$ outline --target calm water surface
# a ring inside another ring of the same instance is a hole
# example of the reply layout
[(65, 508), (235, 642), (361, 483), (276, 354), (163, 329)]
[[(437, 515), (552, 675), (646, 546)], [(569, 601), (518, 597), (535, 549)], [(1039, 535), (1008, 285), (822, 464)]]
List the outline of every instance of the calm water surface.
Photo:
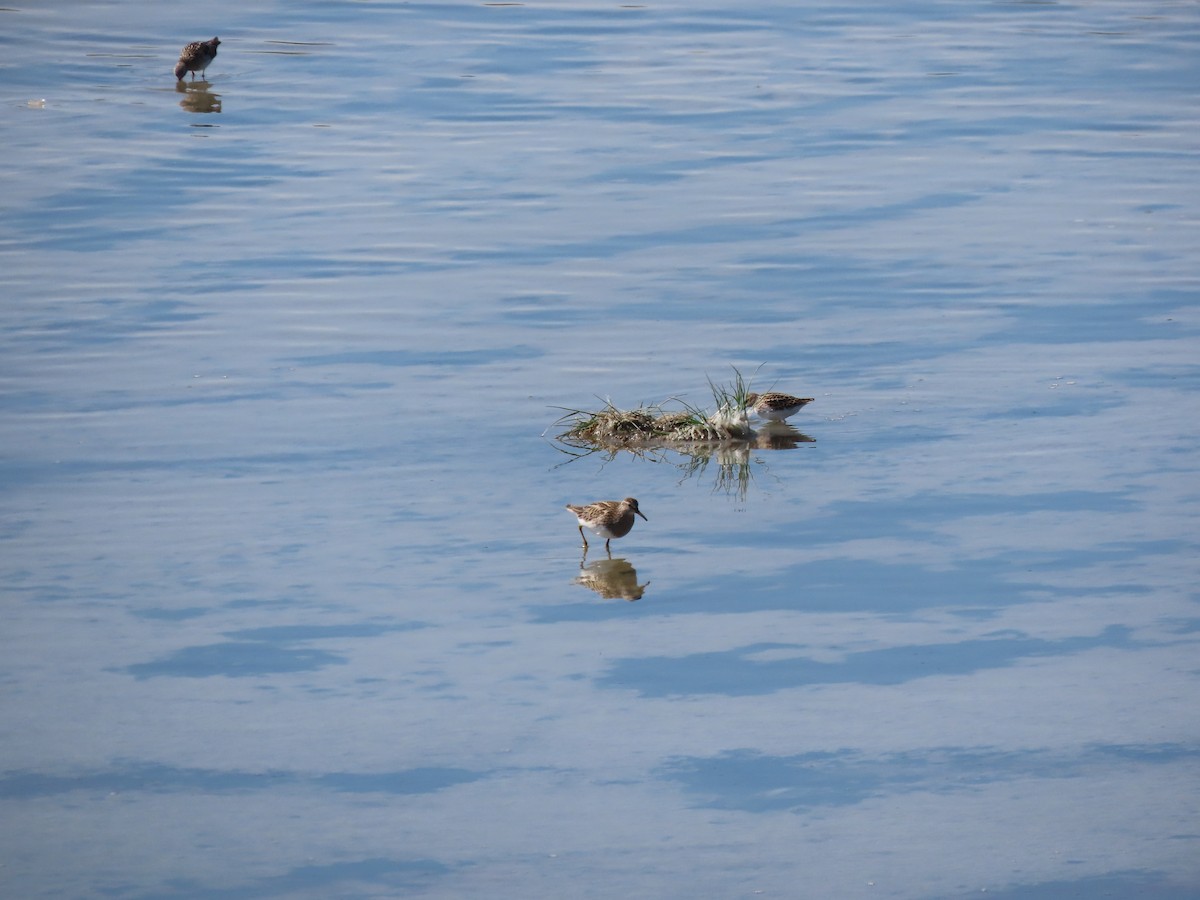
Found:
[[(255, 9), (219, 0), (203, 5), (61, 2), (0, 10), (0, 403), (0, 590), (0, 892), (10, 897), (580, 897), (1011, 898), (1200, 896), (1200, 617), (1196, 589), (1200, 349), (1199, 8), (1189, 2), (1105, 3), (294, 3)], [(727, 380), (735, 367), (769, 387), (817, 398), (792, 421), (810, 440), (713, 457), (569, 455), (553, 439), (561, 410), (681, 399), (711, 406), (706, 379)], [(566, 503), (635, 496), (650, 520), (584, 564)], [(181, 44), (217, 34), (223, 42), (205, 83), (175, 85), (170, 72)]]

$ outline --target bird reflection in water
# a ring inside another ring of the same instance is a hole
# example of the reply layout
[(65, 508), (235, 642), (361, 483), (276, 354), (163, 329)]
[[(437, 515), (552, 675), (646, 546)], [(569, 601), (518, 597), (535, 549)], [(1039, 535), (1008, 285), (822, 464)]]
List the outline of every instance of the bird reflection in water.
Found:
[(755, 446), (759, 449), (783, 450), (796, 448), (800, 443), (814, 443), (815, 439), (782, 422), (768, 421), (755, 433)]
[(605, 599), (623, 599), (631, 602), (641, 599), (649, 582), (638, 585), (636, 569), (625, 559), (621, 558), (600, 560), (586, 565), (586, 554), (580, 564), (580, 572), (573, 583), (582, 585), (592, 590)]
[(213, 93), (209, 90), (209, 84), (203, 81), (193, 82), (178, 81), (175, 87), (176, 92), (181, 95), (180, 106), (184, 111), (197, 114), (221, 114), (221, 95)]

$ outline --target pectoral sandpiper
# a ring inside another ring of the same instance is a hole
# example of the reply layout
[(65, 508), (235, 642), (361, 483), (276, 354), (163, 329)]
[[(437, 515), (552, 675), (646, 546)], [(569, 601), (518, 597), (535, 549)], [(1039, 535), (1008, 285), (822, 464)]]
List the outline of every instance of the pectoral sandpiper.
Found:
[(752, 409), (762, 418), (782, 422), (812, 401), (815, 398), (800, 398), (777, 392), (769, 392), (761, 394), (751, 392), (746, 395), (745, 399), (747, 408)]
[(203, 80), (205, 70), (217, 55), (217, 49), (220, 42), (219, 37), (215, 37), (209, 41), (198, 41), (187, 44), (182, 50), (174, 71), (177, 80), (182, 81), (185, 73), (192, 72), (192, 80), (195, 81), (195, 72), (200, 72)]
[(606, 539), (606, 550), (611, 554), (610, 543), (611, 539), (624, 537), (633, 528), (635, 514), (648, 521), (638, 508), (638, 501), (633, 498), (627, 498), (621, 501), (601, 501), (582, 506), (568, 504), (566, 508), (577, 518), (585, 552), (588, 546), (584, 528), (588, 529), (598, 536)]

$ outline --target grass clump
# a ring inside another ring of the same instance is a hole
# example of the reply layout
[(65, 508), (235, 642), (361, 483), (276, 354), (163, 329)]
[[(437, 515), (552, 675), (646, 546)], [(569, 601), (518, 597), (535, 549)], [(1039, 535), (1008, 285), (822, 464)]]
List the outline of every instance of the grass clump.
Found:
[(614, 406), (610, 401), (606, 401), (604, 408), (598, 411), (570, 410), (558, 422), (571, 421), (571, 426), (560, 437), (604, 444), (619, 443), (640, 438), (653, 431), (657, 408), (640, 406), (633, 410), (622, 410)]
[(617, 446), (649, 442), (714, 442), (752, 439), (755, 433), (749, 428), (746, 401), (748, 385), (739, 370), (734, 366), (734, 380), (728, 384), (718, 384), (708, 379), (716, 409), (712, 413), (673, 397), (683, 408), (679, 411), (663, 412), (662, 405), (642, 406), (632, 410), (621, 410), (606, 400), (604, 408), (598, 411), (568, 410), (555, 424), (569, 423), (570, 427), (558, 437), (563, 440)]
[(665, 440), (682, 442), (703, 441), (717, 441), (725, 439), (719, 428), (709, 421), (702, 411), (688, 408), (683, 411), (664, 415), (656, 423), (659, 437)]
[(722, 409), (734, 409), (744, 411), (747, 407), (747, 398), (750, 392), (750, 384), (736, 367), (732, 367), (734, 374), (734, 380), (727, 385), (717, 384), (709, 378), (708, 383), (719, 413)]

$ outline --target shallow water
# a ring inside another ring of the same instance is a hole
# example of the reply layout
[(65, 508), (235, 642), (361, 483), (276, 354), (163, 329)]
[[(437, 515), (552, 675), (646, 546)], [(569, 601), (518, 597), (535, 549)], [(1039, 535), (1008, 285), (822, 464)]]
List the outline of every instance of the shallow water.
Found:
[[(1196, 542), (1200, 204), (1195, 180), (1200, 14), (1190, 3), (788, 4), (294, 4), (262, 11), (220, 1), (204, 5), (65, 3), (0, 11), (2, 369), (0, 578), (7, 612), (0, 663), (0, 887), (16, 897), (742, 896), (915, 898), (1194, 897), (1199, 893)], [(764, 387), (817, 398), (791, 421), (811, 441), (720, 457), (569, 455), (554, 439), (562, 410), (682, 399), (700, 406), (735, 367)], [(649, 520), (584, 561), (566, 504), (635, 495)], [(180, 45), (216, 34), (223, 42), (205, 83), (175, 85), (170, 73)]]

